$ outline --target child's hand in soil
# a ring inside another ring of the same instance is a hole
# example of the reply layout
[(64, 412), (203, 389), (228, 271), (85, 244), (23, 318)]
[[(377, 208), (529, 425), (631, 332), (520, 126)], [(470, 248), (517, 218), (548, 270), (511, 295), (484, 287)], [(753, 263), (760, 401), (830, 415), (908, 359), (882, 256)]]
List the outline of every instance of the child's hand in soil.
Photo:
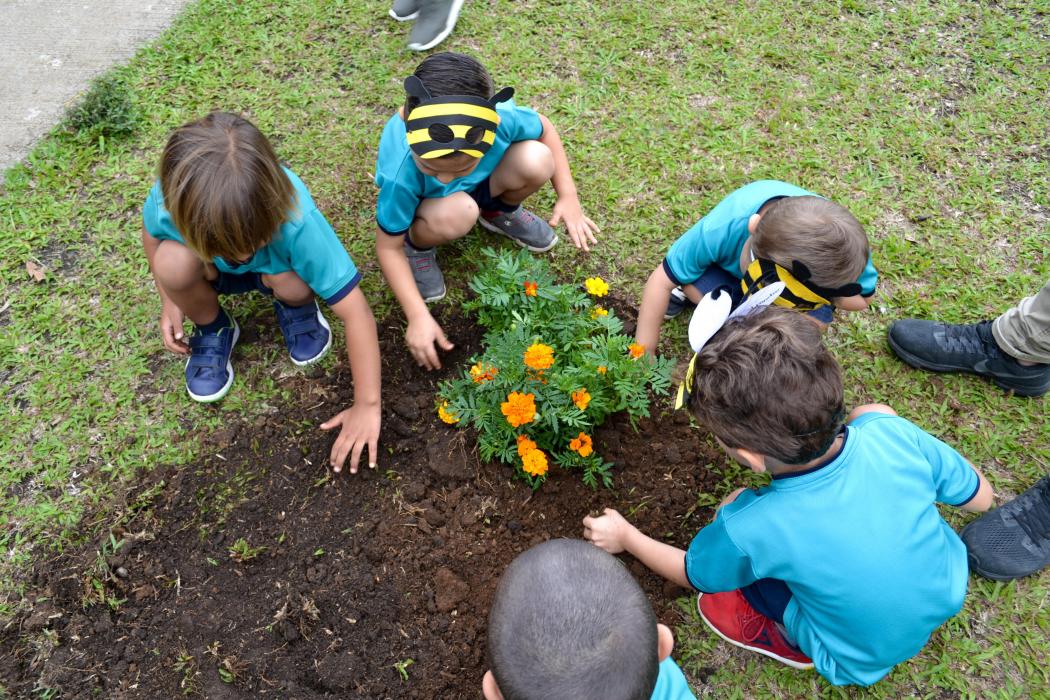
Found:
[(348, 456), (350, 457), (350, 474), (357, 474), (360, 459), (364, 448), (368, 448), (369, 468), (376, 468), (378, 443), (381, 421), (380, 405), (368, 405), (356, 403), (320, 426), (325, 431), (340, 427), (339, 434), (332, 447), (330, 455), (330, 464), (336, 473), (340, 472)]
[(553, 227), (564, 221), (566, 228), (573, 243), (577, 248), (589, 252), (589, 244), (598, 244), (594, 234), (600, 233), (599, 227), (583, 213), (578, 197), (572, 197), (559, 197), (554, 206), (549, 224)]
[(451, 351), (455, 346), (446, 337), (442, 328), (433, 317), (427, 314), (425, 318), (415, 319), (410, 319), (405, 336), (407, 344), (412, 355), (419, 365), (429, 370), (441, 369), (441, 363), (435, 344), (443, 351)]
[(587, 516), (583, 520), (584, 532), (583, 537), (608, 553), (615, 554), (625, 551), (627, 547), (627, 541), (631, 534), (636, 528), (614, 509), (606, 508), (603, 515), (598, 517)]

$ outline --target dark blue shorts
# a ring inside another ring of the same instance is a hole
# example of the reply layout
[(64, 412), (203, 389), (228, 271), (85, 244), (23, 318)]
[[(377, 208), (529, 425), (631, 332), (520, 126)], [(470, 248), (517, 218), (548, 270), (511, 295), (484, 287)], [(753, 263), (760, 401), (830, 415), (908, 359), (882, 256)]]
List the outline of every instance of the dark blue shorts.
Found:
[[(737, 277), (720, 267), (714, 265), (707, 268), (703, 274), (692, 285), (705, 295), (720, 287), (727, 287), (733, 301), (734, 308), (742, 299), (741, 279)], [(805, 313), (825, 324), (830, 324), (834, 318), (834, 306), (826, 305)]]
[(211, 285), (219, 295), (228, 295), (241, 294), (254, 291), (258, 291), (268, 296), (273, 294), (272, 290), (261, 281), (261, 273), (253, 272), (238, 274), (218, 270), (218, 277), (211, 281)]

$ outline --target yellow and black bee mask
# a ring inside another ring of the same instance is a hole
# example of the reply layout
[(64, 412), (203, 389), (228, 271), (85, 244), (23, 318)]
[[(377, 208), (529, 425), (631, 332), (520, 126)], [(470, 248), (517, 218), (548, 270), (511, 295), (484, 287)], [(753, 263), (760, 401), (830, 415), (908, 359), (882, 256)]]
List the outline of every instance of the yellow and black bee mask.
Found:
[(817, 285), (811, 281), (811, 273), (806, 265), (798, 261), (793, 261), (791, 271), (770, 260), (761, 258), (754, 258), (744, 273), (741, 285), (745, 298), (749, 297), (756, 291), (774, 283), (781, 282), (785, 287), (772, 303), (777, 305), (802, 311), (809, 311), (832, 303), (833, 298), (853, 296), (861, 293), (861, 286), (856, 283), (850, 283), (837, 288), (828, 288)]
[(420, 100), (419, 104), (412, 109), (406, 117), (407, 141), (415, 155), (423, 159), (432, 159), (455, 153), (463, 153), (476, 158), (481, 158), (493, 144), (500, 118), (495, 108), (496, 104), (512, 99), (514, 88), (504, 88), (488, 99), (475, 96), (451, 95), (432, 97), (419, 78), (413, 75), (405, 79), (404, 86), (407, 94)]

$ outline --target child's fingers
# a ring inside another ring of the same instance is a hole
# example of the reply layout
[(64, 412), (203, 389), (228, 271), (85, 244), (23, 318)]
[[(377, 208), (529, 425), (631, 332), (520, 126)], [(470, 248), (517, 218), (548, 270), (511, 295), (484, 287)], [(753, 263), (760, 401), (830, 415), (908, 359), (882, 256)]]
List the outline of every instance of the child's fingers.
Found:
[(550, 220), (549, 219), (549, 224), (553, 227), (557, 226), (562, 220), (562, 214), (559, 212), (554, 212)]
[(365, 446), (365, 442), (359, 439), (355, 439), (350, 458), (350, 474), (356, 474), (358, 470), (361, 454)]
[(372, 436), (368, 442), (368, 447), (369, 461), (368, 468), (373, 469), (377, 468), (378, 452), (378, 436)]

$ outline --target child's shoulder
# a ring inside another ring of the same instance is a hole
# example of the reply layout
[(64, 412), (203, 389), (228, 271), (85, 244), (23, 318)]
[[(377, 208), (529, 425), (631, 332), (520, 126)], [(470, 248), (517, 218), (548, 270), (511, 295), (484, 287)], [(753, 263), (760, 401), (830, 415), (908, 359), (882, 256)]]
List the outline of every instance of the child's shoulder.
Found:
[(764, 203), (770, 199), (780, 197), (805, 196), (816, 196), (814, 193), (796, 185), (777, 180), (759, 180), (744, 185), (730, 193), (725, 199), (730, 200), (759, 201)]

